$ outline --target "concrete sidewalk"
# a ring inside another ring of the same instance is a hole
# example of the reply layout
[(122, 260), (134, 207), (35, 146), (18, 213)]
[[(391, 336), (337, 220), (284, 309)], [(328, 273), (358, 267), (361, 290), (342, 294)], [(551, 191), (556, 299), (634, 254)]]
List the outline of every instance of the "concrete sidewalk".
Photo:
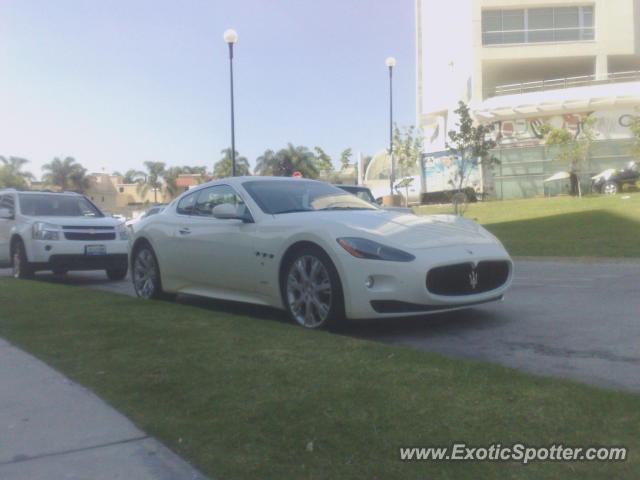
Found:
[(0, 338), (0, 480), (207, 480), (204, 476), (164, 446), (137, 428), (127, 419), (86, 389), (74, 383), (42, 362)]

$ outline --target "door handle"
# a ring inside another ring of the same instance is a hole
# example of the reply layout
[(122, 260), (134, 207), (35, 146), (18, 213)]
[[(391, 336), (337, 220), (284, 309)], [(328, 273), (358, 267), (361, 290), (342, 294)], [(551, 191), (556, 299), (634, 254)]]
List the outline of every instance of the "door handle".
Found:
[(185, 227), (179, 230), (179, 233), (183, 235), (186, 235), (191, 233), (191, 231), (190, 229)]

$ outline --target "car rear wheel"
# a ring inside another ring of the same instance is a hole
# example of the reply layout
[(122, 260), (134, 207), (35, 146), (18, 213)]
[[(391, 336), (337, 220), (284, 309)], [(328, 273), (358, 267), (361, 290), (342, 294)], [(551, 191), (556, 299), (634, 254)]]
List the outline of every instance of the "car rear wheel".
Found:
[(160, 272), (155, 254), (150, 246), (145, 245), (135, 251), (132, 266), (132, 279), (135, 291), (138, 297), (149, 299), (171, 299), (175, 295), (168, 294), (162, 290)]
[(291, 319), (298, 324), (308, 329), (328, 329), (337, 327), (344, 322), (344, 302), (340, 279), (335, 267), (326, 253), (318, 248), (304, 248), (299, 250), (292, 256), (285, 269), (281, 286), (284, 302)]
[(602, 190), (603, 193), (609, 195), (614, 195), (618, 193), (618, 187), (617, 183), (612, 181), (608, 181), (603, 185)]
[(24, 245), (21, 241), (17, 241), (14, 245), (12, 252), (12, 269), (13, 277), (17, 279), (28, 279), (33, 278), (34, 272), (28, 261)]

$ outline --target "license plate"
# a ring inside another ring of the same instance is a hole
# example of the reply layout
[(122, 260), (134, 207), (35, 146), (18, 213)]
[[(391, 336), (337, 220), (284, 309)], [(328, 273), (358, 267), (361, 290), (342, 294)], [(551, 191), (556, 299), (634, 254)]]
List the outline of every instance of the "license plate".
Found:
[(106, 246), (104, 245), (88, 245), (86, 246), (85, 247), (85, 254), (90, 256), (97, 255), (105, 255), (106, 253)]

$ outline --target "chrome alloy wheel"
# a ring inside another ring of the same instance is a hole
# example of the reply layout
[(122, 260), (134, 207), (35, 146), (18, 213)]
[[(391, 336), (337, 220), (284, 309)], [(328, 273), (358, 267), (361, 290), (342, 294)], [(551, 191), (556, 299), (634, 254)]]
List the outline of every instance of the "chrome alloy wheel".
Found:
[(134, 287), (137, 295), (142, 298), (148, 299), (152, 298), (157, 289), (158, 279), (158, 270), (155, 258), (152, 252), (147, 248), (143, 248), (137, 252), (134, 262), (132, 275)]
[(22, 247), (17, 247), (13, 255), (12, 270), (12, 274), (15, 279), (18, 279), (22, 277), (22, 261), (20, 253), (20, 248)]
[(292, 315), (299, 324), (308, 328), (318, 328), (326, 322), (332, 305), (332, 287), (328, 271), (319, 259), (311, 255), (305, 255), (296, 259), (289, 270), (286, 282), (286, 298)]

